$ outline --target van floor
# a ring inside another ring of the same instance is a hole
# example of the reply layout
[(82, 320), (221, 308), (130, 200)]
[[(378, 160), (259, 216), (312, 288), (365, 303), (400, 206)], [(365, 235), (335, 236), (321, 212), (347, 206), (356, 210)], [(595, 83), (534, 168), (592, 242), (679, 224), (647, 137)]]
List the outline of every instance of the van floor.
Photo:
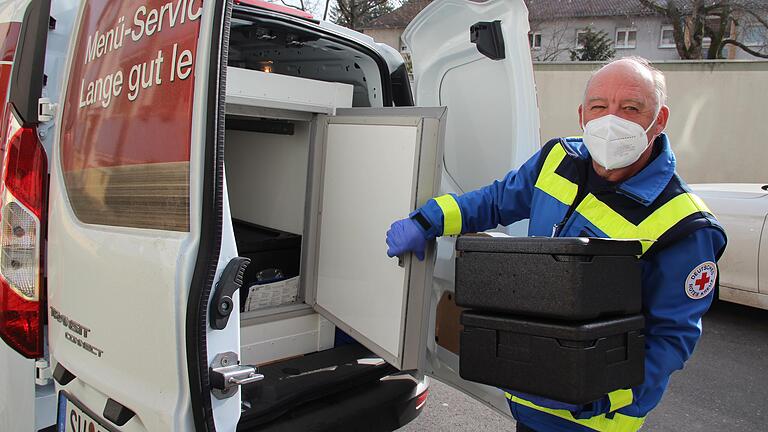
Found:
[(377, 357), (358, 343), (354, 343), (260, 367), (258, 372), (266, 377), (262, 380), (245, 386), (242, 393), (243, 411), (237, 430), (249, 430), (254, 427), (267, 423), (280, 417), (290, 417), (292, 411), (303, 405), (358, 387), (377, 382), (382, 377), (397, 372), (394, 368), (385, 362), (378, 364), (360, 364), (357, 360)]

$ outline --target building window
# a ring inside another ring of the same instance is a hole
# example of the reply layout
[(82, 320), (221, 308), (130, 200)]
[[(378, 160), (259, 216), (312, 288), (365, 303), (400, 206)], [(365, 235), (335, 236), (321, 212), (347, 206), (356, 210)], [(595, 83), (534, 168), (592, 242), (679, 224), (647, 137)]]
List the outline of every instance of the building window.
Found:
[[(705, 20), (705, 26), (712, 31), (719, 31), (717, 30), (720, 26), (720, 22), (721, 18), (716, 15), (708, 15)], [(712, 42), (711, 37), (705, 36), (702, 39), (702, 48), (709, 48)], [(723, 34), (724, 39), (725, 38), (729, 37), (729, 31), (726, 30), (725, 34)]]
[(615, 45), (617, 49), (636, 48), (637, 29), (633, 28), (619, 28), (616, 32), (616, 41)]
[(674, 38), (674, 29), (672, 25), (665, 25), (661, 27), (661, 35), (660, 39), (659, 48), (675, 48), (676, 44)]
[(577, 30), (576, 39), (576, 44), (577, 48), (583, 48), (584, 46), (585, 39), (586, 35), (589, 31), (585, 29), (583, 30)]
[(742, 35), (743, 43), (748, 46), (764, 46), (768, 41), (768, 36), (766, 31), (766, 27), (762, 25), (747, 25), (744, 30)]
[(529, 45), (532, 50), (540, 50), (541, 48), (542, 37), (541, 32), (529, 32), (528, 37), (529, 41)]

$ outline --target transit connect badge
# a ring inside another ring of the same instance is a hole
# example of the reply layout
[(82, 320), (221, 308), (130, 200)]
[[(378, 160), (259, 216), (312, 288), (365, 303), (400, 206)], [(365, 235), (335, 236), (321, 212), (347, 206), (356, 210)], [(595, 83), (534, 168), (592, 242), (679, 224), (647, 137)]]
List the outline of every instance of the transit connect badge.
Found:
[(707, 261), (697, 266), (687, 277), (685, 283), (685, 291), (688, 297), (695, 300), (703, 298), (709, 294), (714, 288), (717, 277), (717, 268), (715, 262)]

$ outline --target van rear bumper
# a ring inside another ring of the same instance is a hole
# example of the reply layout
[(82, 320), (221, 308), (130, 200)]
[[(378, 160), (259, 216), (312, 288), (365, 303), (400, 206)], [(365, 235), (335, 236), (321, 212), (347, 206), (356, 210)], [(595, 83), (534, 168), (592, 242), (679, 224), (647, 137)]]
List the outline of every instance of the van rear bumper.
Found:
[(343, 430), (386, 431), (396, 429), (412, 420), (418, 415), (429, 385), (429, 378), (417, 379), (409, 373), (401, 373), (358, 343), (339, 345), (331, 349), (260, 366), (258, 372), (264, 375), (264, 379), (247, 385), (242, 388), (243, 411), (238, 424), (238, 431), (264, 430), (275, 431), (336, 431)]
[(428, 389), (428, 378), (420, 383), (409, 375), (405, 375), (400, 379), (390, 379), (386, 378), (327, 397), (307, 403), (296, 409), (267, 424), (251, 424), (245, 419), (241, 419), (237, 431), (267, 431), (271, 432), (286, 431), (363, 431), (367, 432), (382, 431), (392, 431), (401, 427), (418, 417), (422, 410), (418, 396)]

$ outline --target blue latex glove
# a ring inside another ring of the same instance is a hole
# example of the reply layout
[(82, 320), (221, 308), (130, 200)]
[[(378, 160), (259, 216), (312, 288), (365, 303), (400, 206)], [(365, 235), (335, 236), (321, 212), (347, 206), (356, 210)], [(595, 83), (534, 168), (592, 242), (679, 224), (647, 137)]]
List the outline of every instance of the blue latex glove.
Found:
[(391, 257), (399, 256), (412, 251), (420, 261), (424, 259), (425, 249), (427, 240), (423, 231), (412, 219), (408, 218), (396, 221), (392, 224), (386, 235), (386, 242), (388, 246), (387, 255)]

